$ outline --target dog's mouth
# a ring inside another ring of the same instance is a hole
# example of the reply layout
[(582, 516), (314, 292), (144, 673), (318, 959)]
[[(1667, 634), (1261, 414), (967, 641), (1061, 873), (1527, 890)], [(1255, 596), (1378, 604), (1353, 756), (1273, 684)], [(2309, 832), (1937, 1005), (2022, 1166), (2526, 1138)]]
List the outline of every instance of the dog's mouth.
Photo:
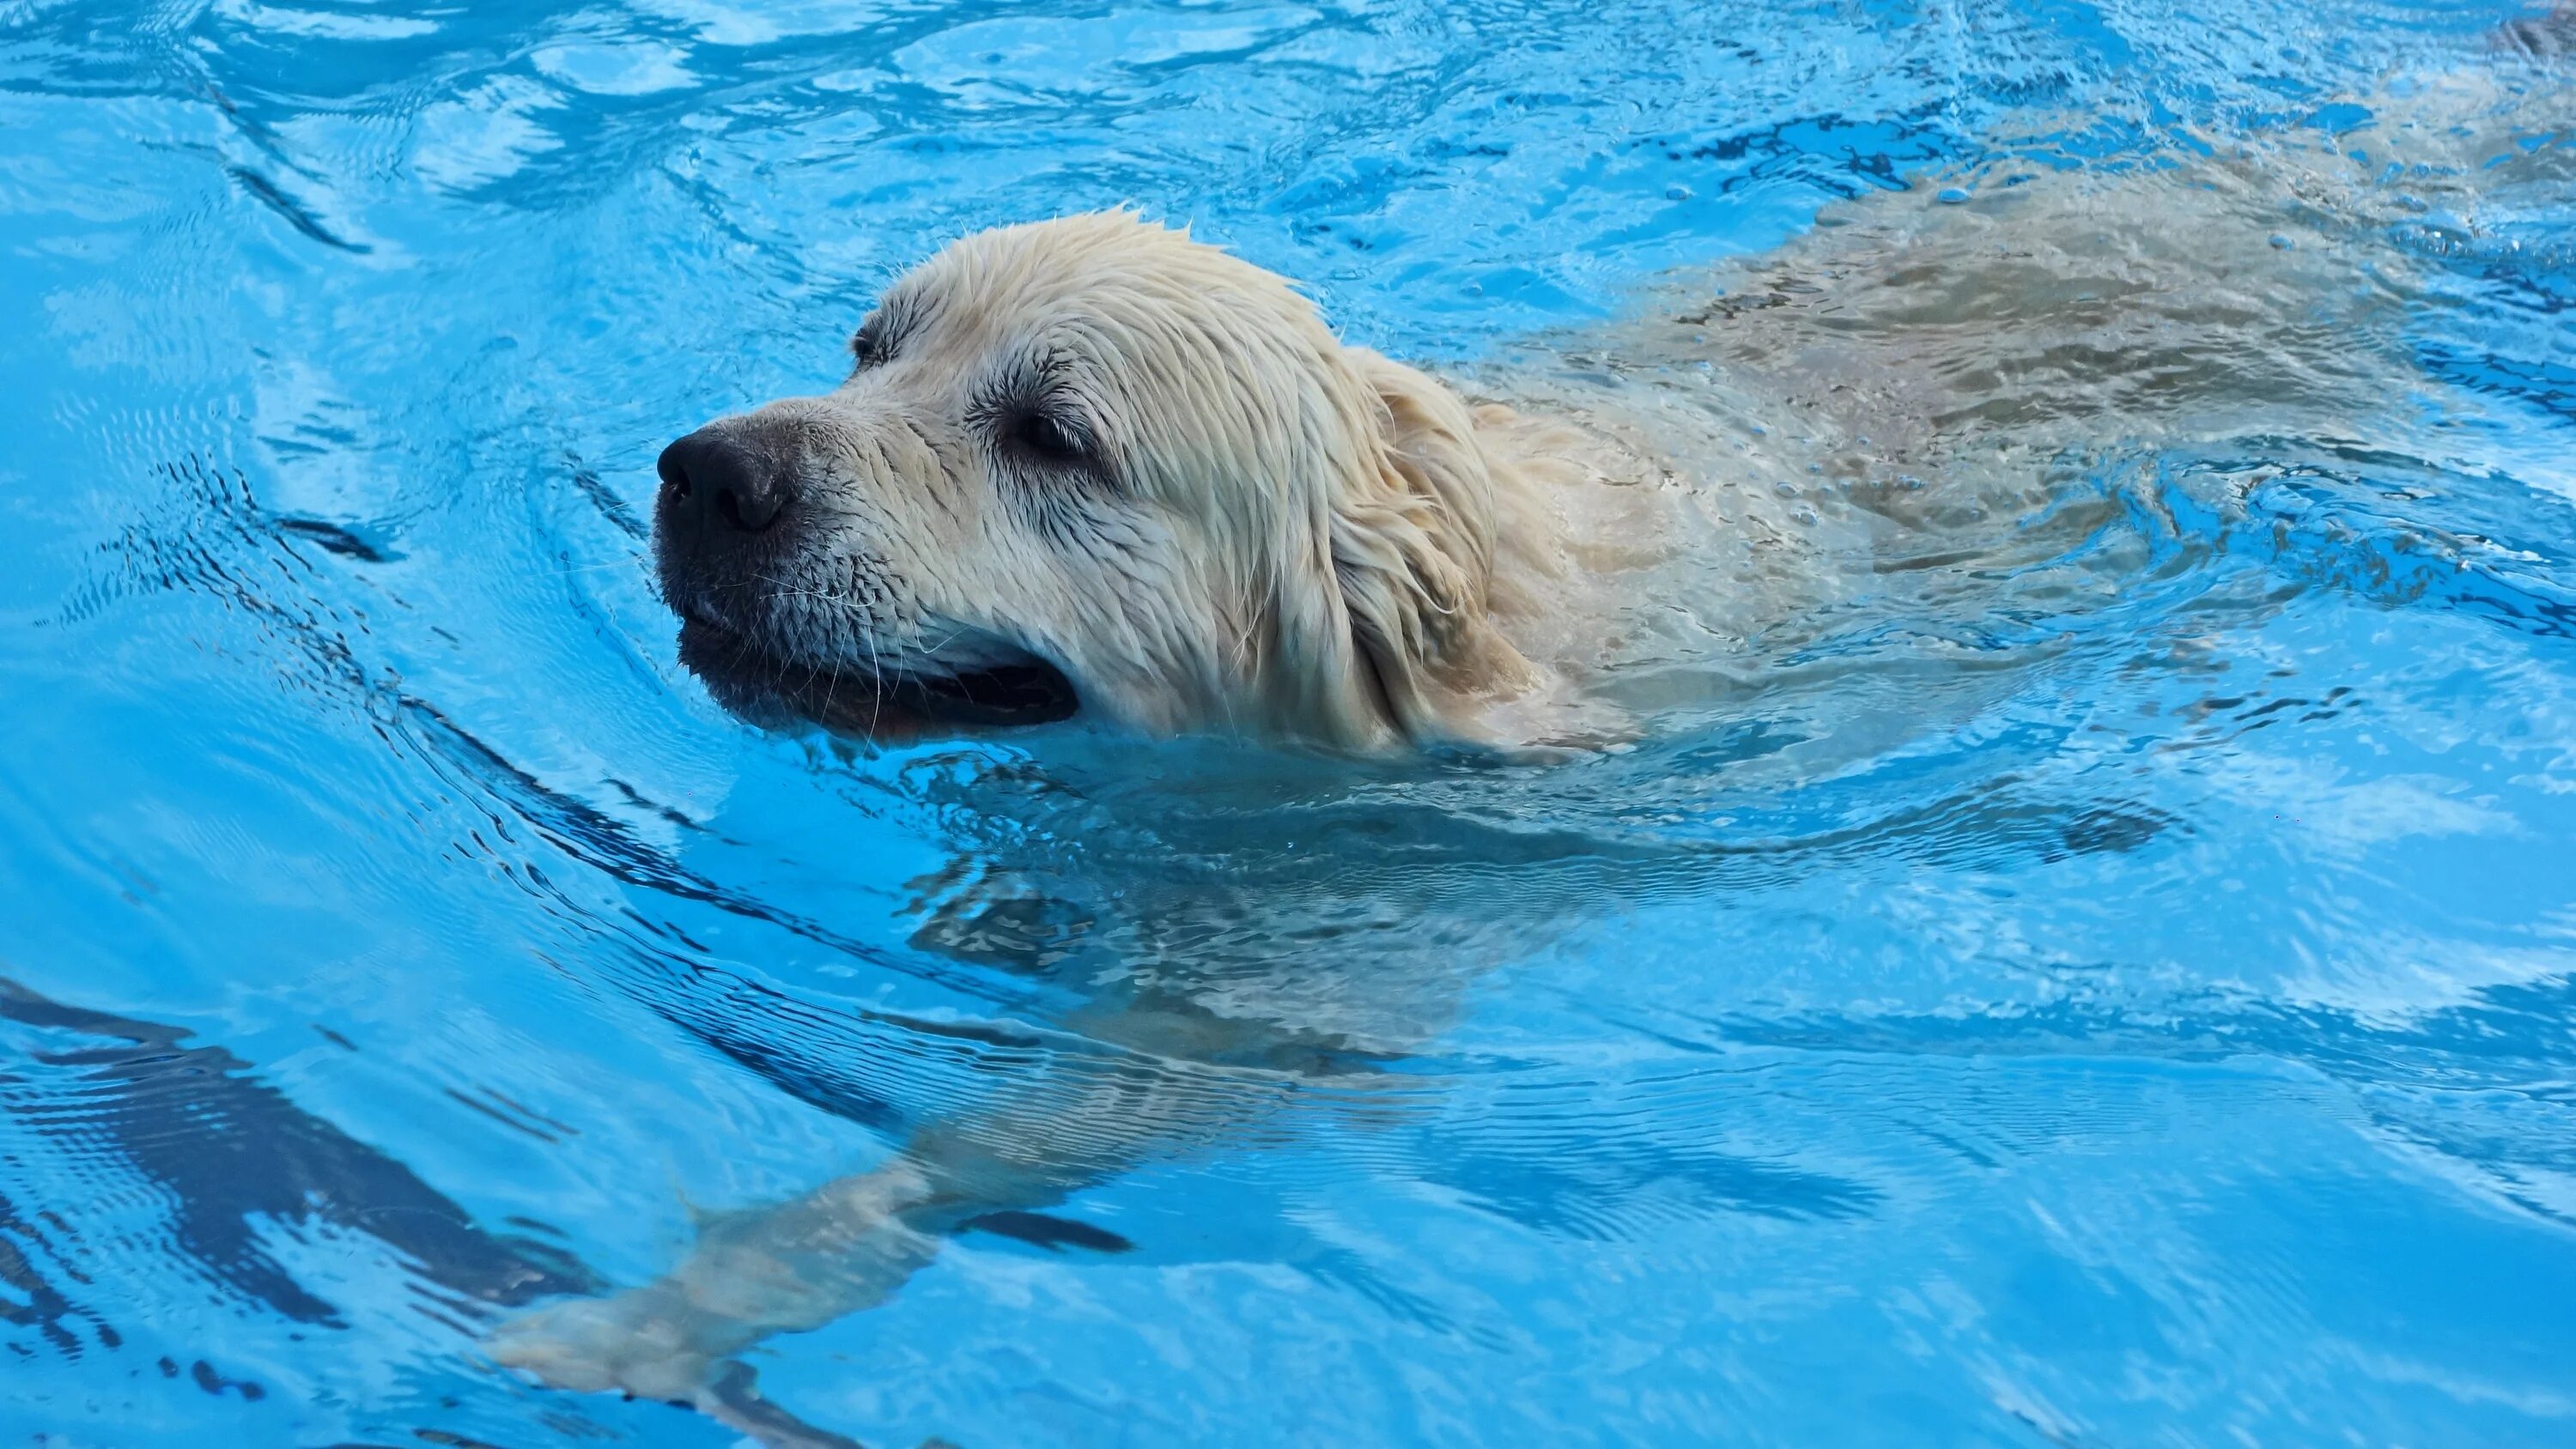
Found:
[(927, 668), (914, 662), (822, 663), (779, 657), (743, 633), (692, 610), (682, 615), (678, 656), (725, 708), (753, 722), (772, 725), (801, 720), (846, 733), (876, 737), (913, 734), (936, 727), (1005, 727), (1044, 724), (1068, 718), (1079, 710), (1079, 696), (1070, 679), (1046, 659), (991, 636), (979, 636), (970, 651), (974, 661), (955, 669)]

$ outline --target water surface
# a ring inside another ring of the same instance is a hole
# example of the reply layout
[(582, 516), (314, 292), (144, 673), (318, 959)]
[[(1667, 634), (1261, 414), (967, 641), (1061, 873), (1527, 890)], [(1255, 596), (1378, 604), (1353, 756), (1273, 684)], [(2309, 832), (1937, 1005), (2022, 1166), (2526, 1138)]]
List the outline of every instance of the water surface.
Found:
[[(490, 1364), (481, 1337), (530, 1306), (652, 1281), (719, 1225), (945, 1132), (1021, 1144), (1039, 1168), (882, 1305), (751, 1351), (773, 1439), (881, 1444), (2566, 1443), (2576, 1432), (2576, 370), (2576, 182), (2565, 33), (2510, 2), (924, 6), (656, 0), (564, 7), (0, 4), (0, 390), (0, 1333), (0, 1435), (56, 1444), (733, 1444), (739, 1430), (678, 1406), (540, 1389)], [(1634, 749), (1553, 766), (1339, 761), (1055, 730), (876, 751), (732, 722), (680, 670), (642, 551), (657, 449), (709, 416), (831, 383), (874, 291), (948, 236), (1126, 201), (1305, 282), (1344, 334), (1492, 393), (1628, 419), (1664, 439), (1682, 487), (1767, 488), (1790, 542), (1639, 603), (1602, 690), (1651, 726)]]

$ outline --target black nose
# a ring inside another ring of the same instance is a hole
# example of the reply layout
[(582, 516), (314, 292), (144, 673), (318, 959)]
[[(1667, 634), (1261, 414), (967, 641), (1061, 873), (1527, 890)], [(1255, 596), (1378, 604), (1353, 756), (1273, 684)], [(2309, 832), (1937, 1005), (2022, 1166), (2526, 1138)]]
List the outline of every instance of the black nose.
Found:
[(766, 451), (752, 448), (711, 427), (699, 430), (670, 444), (657, 459), (657, 471), (670, 493), (675, 515), (703, 530), (725, 529), (755, 534), (770, 527), (794, 500), (793, 482), (786, 463)]

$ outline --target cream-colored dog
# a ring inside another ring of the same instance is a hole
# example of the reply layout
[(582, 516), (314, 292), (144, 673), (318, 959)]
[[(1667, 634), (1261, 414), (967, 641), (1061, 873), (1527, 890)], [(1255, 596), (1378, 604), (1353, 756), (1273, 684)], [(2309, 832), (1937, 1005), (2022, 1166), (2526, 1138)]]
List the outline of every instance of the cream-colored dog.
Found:
[[(2145, 548), (2115, 549), (2122, 513), (2160, 514), (2159, 493), (2053, 492), (2070, 450), (2168, 447), (2285, 434), (2452, 457), (2469, 439), (2426, 436), (2410, 315), (2439, 293), (2440, 262), (2401, 244), (2431, 204), (2469, 215), (2498, 186), (2562, 187), (2566, 153), (2516, 141), (2564, 124), (2563, 88), (2516, 90), (2478, 70), (2415, 81), (2382, 109), (2383, 168), (2352, 165), (2353, 140), (2277, 139), (2187, 168), (2048, 177), (1935, 207), (1919, 191), (1856, 203), (1780, 254), (1674, 280), (1645, 315), (1604, 334), (1555, 341), (1500, 389), (1549, 421), (1469, 403), (1424, 373), (1336, 341), (1307, 302), (1271, 273), (1121, 212), (969, 236), (900, 280), (856, 337), (856, 369), (836, 390), (711, 423), (662, 455), (656, 548), (684, 659), (734, 709), (876, 733), (1091, 716), (1144, 732), (1220, 731), (1370, 751), (1441, 742), (1591, 742), (1808, 673), (1861, 667), (1814, 643), (1851, 618), (1970, 625), (2024, 608), (2059, 626), (2132, 584)], [(1441, 896), (1399, 871), (1373, 883), (1321, 862), (1208, 904), (1122, 878), (1095, 905), (1134, 913), (1126, 999), (1105, 987), (1073, 1029), (1110, 1049), (1107, 1067), (977, 1071), (982, 1096), (926, 1115), (882, 1163), (790, 1201), (718, 1219), (665, 1277), (613, 1297), (553, 1304), (496, 1332), (491, 1353), (556, 1385), (687, 1399), (773, 1444), (819, 1443), (746, 1395), (736, 1354), (882, 1301), (981, 1213), (1030, 1210), (1206, 1138), (1211, 1120), (1257, 1119), (1304, 1088), (1293, 1065), (1221, 1076), (1198, 1063), (1290, 1061), (1317, 1021), (1385, 1056), (1405, 1049), (1350, 1029), (1354, 1005), (1409, 979), (1408, 956), (1455, 964), (1464, 913), (1516, 942), (1538, 930), (1490, 880)], [(1907, 683), (1992, 676), (1992, 659), (1929, 630), (1887, 675), (1885, 718), (1849, 712), (1795, 740), (1795, 769), (1810, 779), (1976, 693)], [(1351, 894), (1370, 892), (1379, 931), (1352, 972)], [(1312, 931), (1246, 931), (1319, 901)], [(1385, 1014), (1422, 1033), (1438, 1008), (1403, 1001)], [(2231, 508), (2223, 477), (2197, 509)]]

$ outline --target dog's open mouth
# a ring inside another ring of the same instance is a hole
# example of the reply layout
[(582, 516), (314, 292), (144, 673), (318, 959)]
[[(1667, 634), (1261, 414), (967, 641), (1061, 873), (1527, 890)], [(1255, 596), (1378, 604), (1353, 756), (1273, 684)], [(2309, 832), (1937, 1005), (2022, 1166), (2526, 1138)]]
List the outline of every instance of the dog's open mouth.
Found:
[(875, 664), (819, 664), (777, 657), (726, 626), (693, 613), (684, 615), (679, 635), (679, 660), (705, 683), (722, 706), (756, 723), (777, 724), (800, 719), (842, 732), (872, 736), (913, 733), (942, 726), (987, 727), (1035, 725), (1069, 718), (1079, 708), (1078, 692), (1062, 672), (1038, 656), (991, 638), (978, 640), (973, 664), (950, 671)]

